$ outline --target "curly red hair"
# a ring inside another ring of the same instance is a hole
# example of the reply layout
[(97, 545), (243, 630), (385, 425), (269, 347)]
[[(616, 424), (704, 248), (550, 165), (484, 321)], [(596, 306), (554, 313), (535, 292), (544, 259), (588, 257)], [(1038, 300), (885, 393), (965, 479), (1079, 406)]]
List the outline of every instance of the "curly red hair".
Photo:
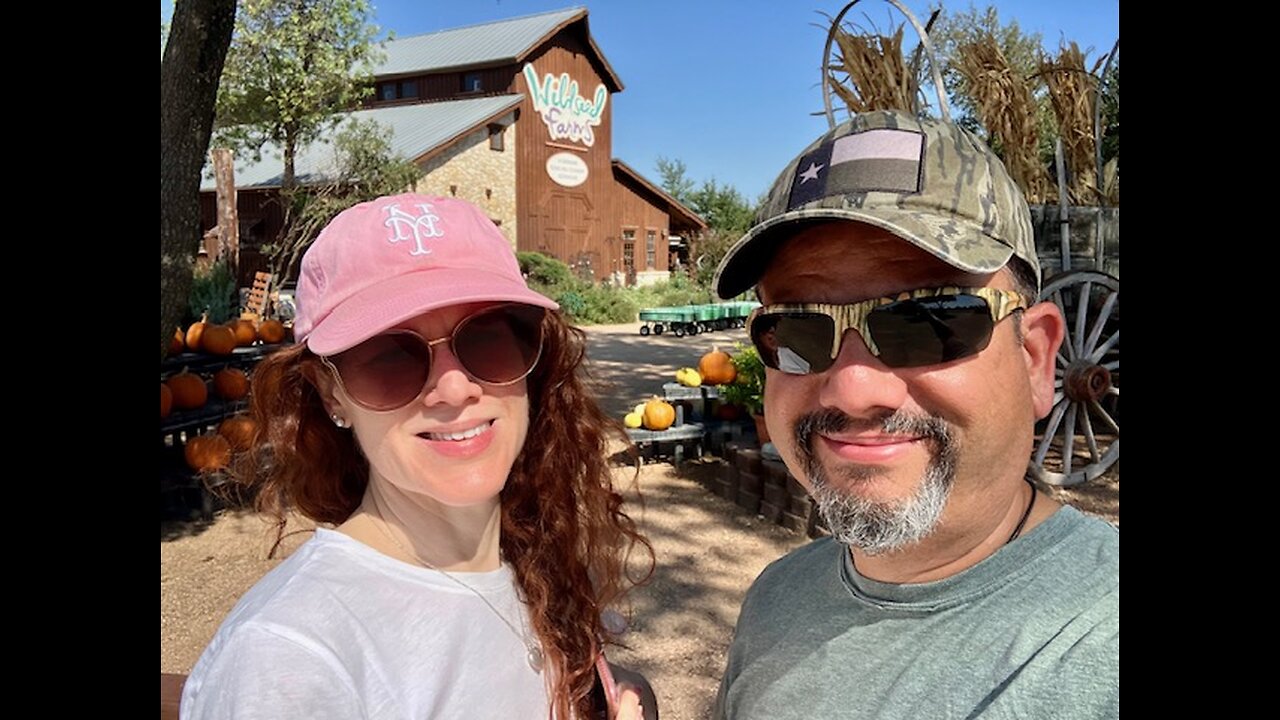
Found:
[[(623, 498), (615, 488), (607, 456), (610, 437), (626, 438), (623, 426), (602, 411), (584, 383), (585, 334), (551, 311), (544, 320), (544, 349), (527, 382), (531, 414), (529, 434), (501, 494), (501, 551), (514, 570), (548, 659), (558, 668), (551, 702), (555, 717), (588, 717), (600, 641), (613, 641), (601, 622), (601, 611), (620, 599), (630, 587), (645, 582), (655, 566), (652, 548), (622, 507)], [(256, 367), (252, 378), (251, 411), (256, 422), (255, 453), (246, 453), (236, 469), (236, 486), (254, 494), (256, 509), (275, 518), (278, 539), (283, 536), (286, 509), (293, 509), (316, 522), (338, 524), (349, 518), (359, 506), (368, 483), (369, 467), (351, 433), (336, 428), (329, 418), (314, 380), (324, 367), (302, 344), (269, 355)], [(638, 549), (648, 556), (647, 567), (638, 575), (632, 573), (631, 553)]]

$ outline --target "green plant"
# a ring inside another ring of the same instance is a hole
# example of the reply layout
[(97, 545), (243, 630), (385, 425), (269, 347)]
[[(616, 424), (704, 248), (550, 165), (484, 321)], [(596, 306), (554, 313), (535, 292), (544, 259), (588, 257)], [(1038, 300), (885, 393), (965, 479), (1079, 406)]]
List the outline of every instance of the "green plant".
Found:
[(585, 313), (586, 309), (586, 302), (580, 293), (574, 290), (568, 290), (558, 295), (555, 299), (566, 316), (575, 319), (582, 317)]
[(735, 351), (731, 356), (731, 360), (737, 372), (737, 377), (733, 383), (721, 386), (720, 393), (724, 401), (742, 406), (752, 415), (763, 414), (763, 397), (765, 374), (765, 368), (754, 346), (748, 346), (738, 343), (735, 347)]
[(585, 324), (612, 324), (632, 322), (636, 320), (639, 309), (635, 299), (635, 294), (631, 290), (602, 285), (585, 286), (581, 292), (585, 307), (578, 320)]
[(191, 317), (197, 320), (207, 312), (209, 323), (220, 324), (237, 315), (239, 306), (237, 291), (237, 281), (228, 264), (220, 259), (207, 268), (197, 268), (193, 275), (189, 296), (189, 308)]
[(554, 298), (561, 293), (578, 290), (580, 285), (567, 264), (555, 258), (536, 251), (517, 251), (517, 260), (521, 271), (531, 288)]

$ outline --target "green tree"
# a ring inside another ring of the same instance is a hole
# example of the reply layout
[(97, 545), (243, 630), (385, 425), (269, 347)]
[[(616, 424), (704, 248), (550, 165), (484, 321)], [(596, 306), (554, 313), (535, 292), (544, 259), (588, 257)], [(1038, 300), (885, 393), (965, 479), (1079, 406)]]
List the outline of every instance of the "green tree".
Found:
[(337, 123), (336, 113), (350, 109), (372, 91), (372, 66), (381, 56), (380, 48), (373, 43), (379, 29), (368, 22), (372, 8), (367, 0), (242, 0), (218, 98), (218, 143), (259, 158), (265, 144), (272, 143), (282, 155), (284, 166), (281, 188), (286, 196), (295, 186), (295, 159), (298, 149), (317, 139)]
[(741, 235), (752, 225), (753, 209), (739, 191), (732, 185), (720, 185), (712, 178), (703, 182), (702, 186), (692, 193), (689, 201), (690, 205), (708, 224), (712, 228), (725, 233)]
[(215, 100), (233, 28), (236, 9), (236, 0), (185, 0), (177, 3), (164, 45), (161, 62), (161, 280), (160, 345), (163, 358), (176, 325), (186, 310), (192, 277), (192, 259), (201, 237), (199, 198), (200, 175), (213, 126)]
[(356, 204), (387, 195), (402, 192), (413, 186), (423, 173), (413, 162), (393, 155), (390, 143), (391, 132), (373, 120), (361, 121), (353, 118), (347, 120), (334, 137), (333, 146), (337, 170), (335, 175), (323, 183), (311, 185), (289, 196), (291, 222), (277, 240), (263, 245), (262, 250), (270, 259), (270, 271), (280, 279), (291, 273), (301, 255), (323, 228), (340, 212)]
[(687, 169), (685, 163), (678, 159), (670, 160), (660, 155), (655, 163), (659, 174), (661, 187), (669, 194), (683, 204), (688, 205), (695, 187), (694, 181), (687, 176)]
[(1102, 92), (1102, 116), (1101, 120), (1104, 131), (1102, 142), (1102, 157), (1104, 164), (1119, 155), (1120, 128), (1119, 107), (1119, 60), (1117, 56), (1103, 81)]

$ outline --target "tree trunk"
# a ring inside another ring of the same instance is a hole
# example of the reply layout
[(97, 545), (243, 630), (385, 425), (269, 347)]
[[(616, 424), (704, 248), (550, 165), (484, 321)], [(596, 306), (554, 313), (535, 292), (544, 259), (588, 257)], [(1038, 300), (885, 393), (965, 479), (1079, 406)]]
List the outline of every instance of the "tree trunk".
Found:
[(217, 89), (234, 28), (236, 0), (180, 0), (176, 5), (161, 65), (161, 359), (165, 355), (169, 342), (186, 306), (191, 280), (191, 261), (201, 241), (199, 195), (200, 173), (212, 131)]

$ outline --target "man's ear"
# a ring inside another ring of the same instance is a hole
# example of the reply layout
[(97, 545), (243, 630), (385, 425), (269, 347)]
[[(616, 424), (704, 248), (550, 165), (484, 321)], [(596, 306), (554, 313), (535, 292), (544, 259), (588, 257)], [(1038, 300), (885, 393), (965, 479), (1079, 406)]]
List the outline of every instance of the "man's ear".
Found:
[(1048, 415), (1054, 404), (1056, 357), (1064, 338), (1065, 321), (1058, 306), (1054, 302), (1044, 301), (1036, 304), (1024, 311), (1021, 318), (1023, 342), (1022, 348), (1028, 373), (1036, 417), (1043, 418)]

